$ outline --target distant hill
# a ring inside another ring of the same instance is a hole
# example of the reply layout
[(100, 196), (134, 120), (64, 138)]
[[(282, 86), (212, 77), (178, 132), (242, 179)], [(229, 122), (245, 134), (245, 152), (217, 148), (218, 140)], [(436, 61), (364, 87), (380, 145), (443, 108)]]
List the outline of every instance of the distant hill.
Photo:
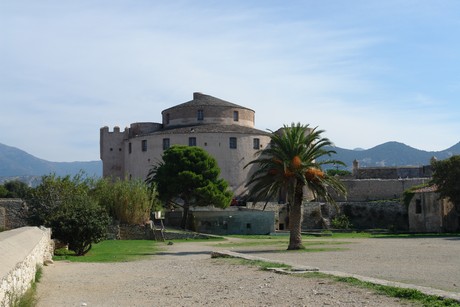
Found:
[(453, 146), (443, 151), (427, 151), (416, 149), (399, 142), (388, 142), (366, 150), (352, 150), (336, 147), (332, 148), (338, 153), (332, 157), (334, 159), (342, 161), (347, 164), (347, 169), (351, 170), (353, 160), (358, 160), (361, 167), (401, 166), (417, 166), (430, 164), (430, 159), (435, 156), (439, 161), (450, 157), (453, 155), (460, 155), (460, 142)]
[(28, 178), (38, 176), (54, 173), (59, 176), (72, 175), (70, 176), (77, 174), (81, 169), (90, 176), (100, 177), (102, 174), (102, 161), (76, 162), (52, 162), (37, 158), (18, 148), (8, 146), (0, 143), (0, 177)]
[[(396, 166), (413, 166), (428, 165), (433, 156), (440, 160), (446, 159), (453, 155), (460, 155), (460, 142), (453, 146), (443, 151), (425, 151), (413, 148), (402, 143), (396, 142), (388, 142), (369, 149), (357, 149), (353, 150), (336, 147), (332, 148), (338, 153), (332, 159), (343, 161), (348, 166), (345, 168), (351, 170), (353, 160), (358, 160), (361, 167)], [(98, 177), (102, 176), (102, 161), (76, 162), (52, 162), (37, 158), (17, 148), (8, 146), (0, 143), (0, 181), (15, 179), (33, 183), (37, 176), (53, 173), (60, 176), (71, 175), (76, 175), (81, 169), (90, 176), (94, 176)]]

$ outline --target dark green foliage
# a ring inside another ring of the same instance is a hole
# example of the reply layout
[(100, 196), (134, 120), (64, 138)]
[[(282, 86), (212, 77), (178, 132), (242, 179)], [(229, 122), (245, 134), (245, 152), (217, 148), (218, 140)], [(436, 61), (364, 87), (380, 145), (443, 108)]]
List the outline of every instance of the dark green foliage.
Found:
[(86, 195), (89, 190), (89, 186), (88, 181), (83, 180), (81, 176), (76, 176), (72, 178), (70, 176), (60, 177), (52, 174), (48, 175), (42, 176), (41, 184), (34, 189), (31, 190), (26, 199), (29, 209), (28, 216), (29, 222), (33, 225), (49, 225), (49, 223), (57, 209), (72, 201), (73, 198)]
[(432, 164), (433, 172), (432, 183), (436, 185), (441, 198), (449, 198), (456, 207), (458, 212), (460, 212), (460, 155), (456, 155), (448, 159), (439, 161), (433, 161)]
[(181, 224), (182, 228), (186, 228), (188, 211), (190, 206), (206, 206), (210, 205), (221, 208), (225, 208), (230, 205), (232, 194), (228, 189), (228, 183), (224, 180), (219, 178), (220, 170), (215, 159), (209, 155), (206, 151), (198, 147), (182, 146), (173, 146), (164, 152), (162, 159), (163, 161), (154, 166), (149, 172), (146, 182), (152, 185), (156, 184), (160, 199), (166, 202), (179, 198), (183, 201), (183, 206), (184, 210)]
[(331, 226), (336, 229), (348, 229), (353, 227), (353, 226), (346, 215), (342, 214), (341, 214), (337, 216), (331, 221)]
[(8, 190), (2, 185), (0, 185), (0, 198), (6, 198), (8, 194)]
[(54, 175), (47, 175), (42, 177), (42, 183), (34, 189), (32, 189), (27, 198), (29, 210), (28, 216), (29, 222), (33, 225), (43, 225), (52, 228), (53, 237), (69, 244), (69, 249), (73, 250), (79, 255), (84, 255), (91, 247), (91, 243), (100, 241), (105, 235), (109, 220), (108, 216), (104, 208), (100, 207), (89, 195), (91, 181), (83, 178), (79, 175), (72, 178), (70, 176), (62, 177), (58, 177)]
[(59, 208), (50, 220), (49, 225), (53, 230), (53, 236), (63, 242), (68, 243), (70, 250), (74, 251), (76, 255), (80, 256), (86, 254), (91, 248), (93, 243), (99, 242), (105, 238), (110, 219), (106, 211), (87, 195), (76, 195), (72, 200)]
[(12, 180), (14, 181), (9, 181), (0, 186), (0, 198), (25, 198), (27, 195), (30, 189), (27, 184), (18, 180)]

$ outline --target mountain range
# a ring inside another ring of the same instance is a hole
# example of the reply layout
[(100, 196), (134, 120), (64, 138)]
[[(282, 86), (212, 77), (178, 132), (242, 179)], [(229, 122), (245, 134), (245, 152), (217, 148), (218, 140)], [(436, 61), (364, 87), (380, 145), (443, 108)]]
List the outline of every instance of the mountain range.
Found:
[[(427, 151), (416, 149), (399, 142), (387, 142), (369, 149), (357, 149), (353, 150), (336, 147), (331, 148), (338, 153), (331, 158), (342, 161), (348, 166), (345, 168), (351, 170), (352, 164), (355, 159), (359, 161), (361, 167), (402, 166), (413, 166), (428, 165), (432, 157), (442, 160), (454, 155), (460, 155), (460, 142), (453, 146), (443, 151)], [(87, 175), (99, 177), (102, 175), (102, 161), (76, 162), (52, 162), (38, 158), (24, 151), (17, 148), (8, 146), (0, 143), (0, 181), (9, 180), (12, 178), (17, 178), (25, 181), (29, 181), (38, 176), (54, 173), (59, 176), (71, 175), (72, 176), (83, 170)]]
[(15, 178), (21, 178), (34, 177), (54, 173), (59, 176), (71, 175), (72, 176), (80, 172), (81, 170), (90, 176), (100, 177), (102, 174), (102, 161), (76, 162), (52, 162), (38, 158), (24, 151), (17, 148), (8, 146), (0, 143), (0, 177)]
[(366, 150), (360, 148), (358, 149), (352, 150), (336, 147), (330, 148), (338, 153), (334, 155), (331, 158), (342, 161), (346, 164), (346, 169), (351, 170), (354, 159), (359, 162), (360, 167), (379, 167), (402, 166), (414, 166), (429, 165), (432, 158), (434, 157), (439, 160), (443, 160), (452, 156), (460, 154), (460, 142), (450, 148), (440, 151), (427, 151), (416, 149), (400, 142), (387, 142)]

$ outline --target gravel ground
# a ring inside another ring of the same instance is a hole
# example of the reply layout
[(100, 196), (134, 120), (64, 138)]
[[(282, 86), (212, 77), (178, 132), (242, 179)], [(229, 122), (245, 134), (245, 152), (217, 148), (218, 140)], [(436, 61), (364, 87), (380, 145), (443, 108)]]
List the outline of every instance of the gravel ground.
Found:
[[(337, 241), (348, 242), (351, 244), (319, 246), (312, 246), (312, 248), (327, 247), (339, 247), (347, 250), (306, 253), (275, 253), (267, 247), (263, 250), (252, 247), (250, 251), (240, 248), (230, 250), (247, 253), (261, 257), (279, 260), (287, 263), (317, 267), (324, 271), (339, 271), (348, 273), (428, 287), (451, 292), (460, 293), (460, 237), (446, 237), (444, 238), (400, 238), (394, 239), (390, 238), (370, 239), (341, 239)], [(332, 241), (321, 238), (320, 241)], [(312, 243), (319, 239), (311, 239)]]
[[(365, 289), (356, 288), (348, 285), (320, 279), (307, 279), (261, 271), (251, 267), (233, 264), (224, 259), (211, 259), (209, 252), (217, 247), (202, 243), (195, 242), (175, 244), (166, 247), (165, 251), (147, 260), (121, 263), (80, 263), (58, 262), (44, 268), (43, 276), (37, 287), (38, 306), (200, 306), (364, 306), (411, 306), (405, 302), (372, 293)], [(315, 253), (294, 253), (304, 259)], [(331, 255), (330, 252), (316, 254)], [(281, 256), (287, 253), (277, 253)]]

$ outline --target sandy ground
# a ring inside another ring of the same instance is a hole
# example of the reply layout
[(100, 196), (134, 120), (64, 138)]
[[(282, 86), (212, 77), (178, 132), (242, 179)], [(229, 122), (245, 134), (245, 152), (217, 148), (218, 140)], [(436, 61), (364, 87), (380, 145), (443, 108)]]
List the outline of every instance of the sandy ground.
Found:
[[(319, 279), (307, 279), (261, 271), (251, 267), (232, 264), (225, 260), (210, 258), (210, 250), (229, 249), (220, 246), (219, 242), (211, 243), (193, 242), (165, 246), (165, 250), (147, 260), (122, 263), (78, 263), (58, 262), (44, 268), (44, 274), (37, 288), (39, 306), (243, 306), (410, 306), (406, 302), (374, 294), (367, 290)], [(266, 248), (262, 250), (253, 247), (232, 249), (270, 259), (277, 259), (287, 263), (316, 266), (324, 270), (334, 270), (398, 281), (416, 283), (432, 286), (442, 289), (457, 289), (460, 272), (459, 254), (460, 240), (451, 240), (439, 239), (350, 239), (340, 240), (352, 243), (338, 246), (348, 250), (311, 253), (280, 253)]]

